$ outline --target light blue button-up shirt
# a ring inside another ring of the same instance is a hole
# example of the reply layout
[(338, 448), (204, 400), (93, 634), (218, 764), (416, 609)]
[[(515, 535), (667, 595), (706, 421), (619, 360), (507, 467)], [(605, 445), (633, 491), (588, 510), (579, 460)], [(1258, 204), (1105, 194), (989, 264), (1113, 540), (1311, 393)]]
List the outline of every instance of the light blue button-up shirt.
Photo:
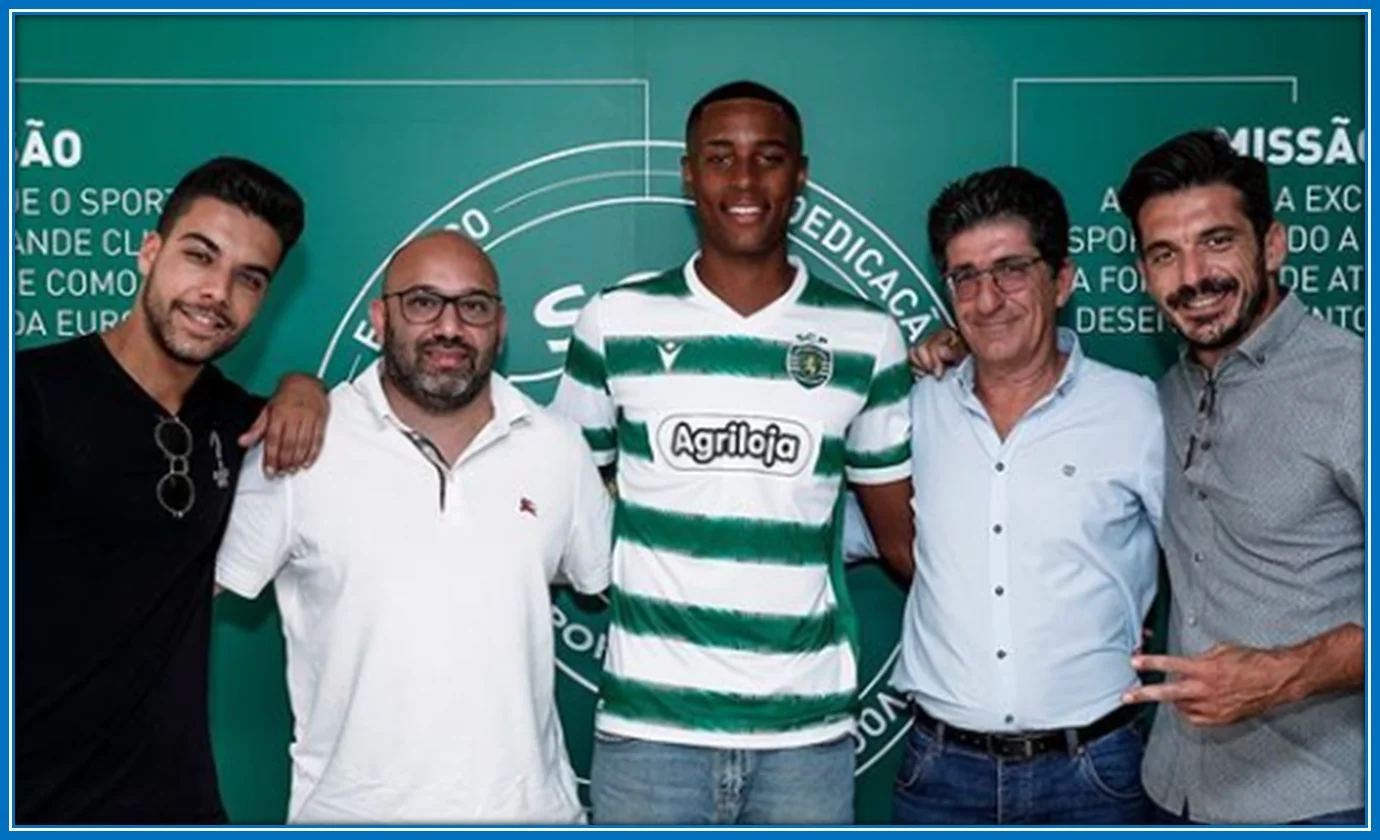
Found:
[[(1060, 328), (1058, 342), (1069, 358), (1057, 386), (1028, 412), (1002, 441), (975, 393), (971, 358), (942, 380), (924, 379), (911, 393), (916, 572), (904, 612), (901, 654), (891, 682), (935, 717), (958, 727), (993, 732), (1084, 726), (1118, 707), (1122, 693), (1138, 681), (1129, 661), (1155, 593), (1157, 577), (1156, 532), (1161, 515), (1165, 460), (1164, 427), (1153, 382), (1084, 357), (1074, 332)], [(877, 555), (855, 502), (850, 496), (844, 550), (854, 557)]]

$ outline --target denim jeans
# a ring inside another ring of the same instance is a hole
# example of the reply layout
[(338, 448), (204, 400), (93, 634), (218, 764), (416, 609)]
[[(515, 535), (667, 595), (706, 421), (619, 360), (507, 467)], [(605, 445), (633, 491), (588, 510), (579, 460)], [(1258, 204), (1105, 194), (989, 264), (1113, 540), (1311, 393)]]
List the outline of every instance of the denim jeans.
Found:
[(853, 821), (854, 741), (849, 735), (826, 743), (787, 749), (720, 749), (677, 745), (596, 733), (590, 774), (594, 824), (735, 824), (758, 825), (787, 824), (849, 824)]
[[(1366, 820), (1365, 808), (1356, 809), (1325, 814), (1292, 823), (1290, 825), (1305, 825), (1326, 826), (1330, 825), (1347, 826), (1364, 825)], [(1180, 815), (1164, 809), (1152, 802), (1155, 822), (1162, 825), (1176, 825), (1181, 826), (1206, 825), (1193, 821), (1188, 815)]]
[(1073, 745), (1068, 752), (1052, 752), (1024, 760), (997, 758), (983, 751), (947, 742), (915, 724), (907, 735), (906, 750), (896, 781), (893, 798), (894, 820), (900, 824), (934, 825), (1029, 824), (1096, 825), (1145, 824), (1150, 820), (1149, 802), (1141, 786), (1140, 771), (1143, 743), (1134, 722), (1087, 743)]

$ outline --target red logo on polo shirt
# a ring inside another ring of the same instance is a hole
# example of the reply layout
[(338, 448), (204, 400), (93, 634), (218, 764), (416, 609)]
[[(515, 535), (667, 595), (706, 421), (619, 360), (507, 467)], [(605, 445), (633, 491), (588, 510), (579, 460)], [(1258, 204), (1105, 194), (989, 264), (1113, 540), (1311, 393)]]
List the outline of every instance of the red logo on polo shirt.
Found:
[(527, 497), (522, 497), (519, 502), (518, 508), (520, 513), (525, 513), (535, 517), (537, 516), (537, 511), (535, 503)]

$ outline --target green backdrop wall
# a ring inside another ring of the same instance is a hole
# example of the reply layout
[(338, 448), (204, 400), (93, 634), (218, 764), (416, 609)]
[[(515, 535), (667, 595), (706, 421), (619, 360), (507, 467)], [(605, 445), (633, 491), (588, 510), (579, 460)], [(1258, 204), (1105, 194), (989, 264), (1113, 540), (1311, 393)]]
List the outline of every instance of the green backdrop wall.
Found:
[[(1061, 185), (1073, 215), (1079, 289), (1064, 316), (1096, 357), (1156, 376), (1176, 353), (1131, 267), (1131, 233), (1109, 194), (1136, 155), (1182, 129), (1215, 125), (1270, 164), (1293, 252), (1283, 277), (1321, 317), (1364, 332), (1365, 28), (1360, 17), (289, 17), (20, 17), (16, 21), (14, 334), (20, 348), (106, 327), (125, 312), (138, 283), (132, 253), (180, 174), (215, 153), (247, 155), (281, 172), (308, 197), (308, 232), (276, 281), (259, 324), (223, 365), (238, 380), (264, 393), (288, 368), (317, 371), (334, 384), (376, 353), (363, 310), (387, 254), (411, 235), (434, 226), (457, 225), (485, 243), (500, 266), (513, 325), (502, 368), (539, 400), (549, 400), (576, 311), (591, 292), (629, 275), (675, 265), (695, 241), (676, 175), (684, 115), (696, 97), (720, 82), (748, 76), (778, 87), (802, 107), (812, 180), (792, 226), (792, 244), (824, 278), (885, 304), (915, 339), (947, 317), (922, 232), (926, 206), (945, 182), (976, 169), (1018, 160)], [(290, 728), (283, 678), (282, 641), (270, 595), (252, 604), (229, 599), (218, 605), (213, 652), (213, 728), (227, 806), (238, 822), (280, 822), (285, 812)], [(886, 690), (903, 594), (874, 566), (849, 573), (866, 635), (858, 755), (860, 821), (885, 822), (901, 732), (901, 701)], [(587, 770), (593, 682), (604, 641), (600, 606), (560, 597), (552, 616), (558, 632), (559, 696), (577, 772)], [(484, 644), (483, 627), (455, 645)]]

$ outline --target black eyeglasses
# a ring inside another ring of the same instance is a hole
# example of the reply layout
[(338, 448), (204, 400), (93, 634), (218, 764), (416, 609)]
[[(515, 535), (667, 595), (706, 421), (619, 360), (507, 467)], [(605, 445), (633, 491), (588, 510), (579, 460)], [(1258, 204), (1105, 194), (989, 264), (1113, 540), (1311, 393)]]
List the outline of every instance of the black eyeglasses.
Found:
[(1191, 431), (1182, 467), (1187, 472), (1192, 465), (1195, 455), (1199, 451), (1207, 451), (1212, 445), (1207, 437), (1208, 427), (1212, 419), (1216, 398), (1216, 379), (1208, 375), (1204, 389), (1199, 398), (1194, 425)]
[(945, 279), (955, 300), (967, 301), (976, 297), (980, 287), (980, 281), (984, 275), (990, 275), (998, 290), (1004, 295), (1014, 294), (1024, 290), (1035, 277), (1035, 267), (1044, 260), (1039, 255), (1034, 257), (1008, 258), (999, 261), (986, 269), (966, 268), (957, 270), (946, 275)]
[(449, 296), (424, 288), (413, 288), (397, 292), (383, 294), (383, 299), (394, 297), (398, 298), (403, 318), (413, 325), (424, 325), (433, 323), (440, 318), (447, 305), (454, 305), (457, 315), (462, 322), (470, 326), (483, 327), (491, 325), (497, 318), (501, 308), (501, 297), (481, 291)]
[(173, 518), (180, 519), (191, 510), (195, 502), (195, 486), (189, 474), (193, 440), (190, 430), (176, 415), (160, 418), (154, 430), (154, 439), (164, 457), (168, 459), (168, 472), (160, 478), (156, 486), (156, 496), (159, 503)]

